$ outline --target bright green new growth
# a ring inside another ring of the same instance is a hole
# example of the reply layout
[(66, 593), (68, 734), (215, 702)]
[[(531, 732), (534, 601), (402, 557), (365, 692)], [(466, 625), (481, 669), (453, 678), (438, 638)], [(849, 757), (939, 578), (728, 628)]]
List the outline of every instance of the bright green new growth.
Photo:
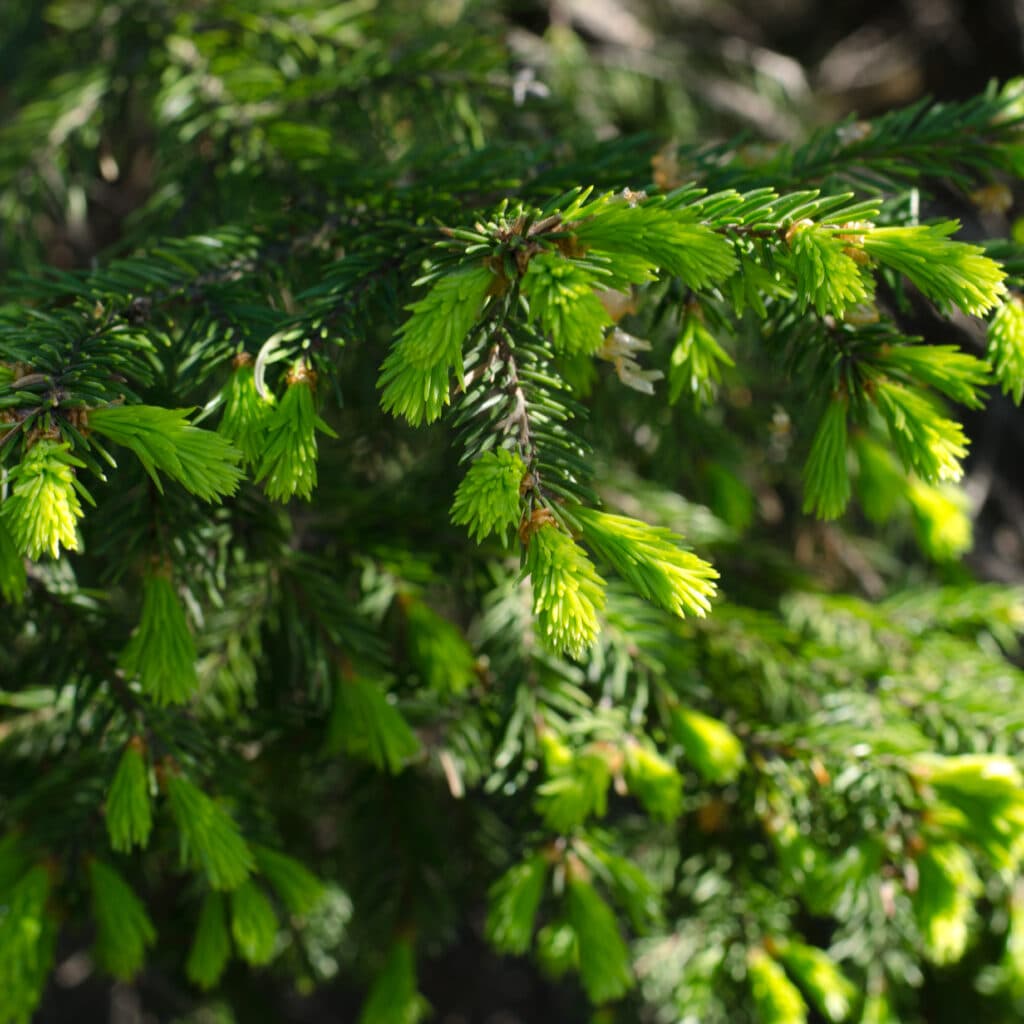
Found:
[(529, 301), (530, 316), (539, 320), (544, 330), (549, 333), (556, 351), (572, 355), (591, 355), (602, 347), (605, 330), (614, 322), (595, 291), (602, 283), (596, 276), (579, 265), (553, 252), (546, 252), (537, 255), (532, 259), (521, 283), (522, 292)]
[(142, 903), (124, 880), (112, 867), (94, 858), (88, 866), (92, 895), (92, 906), (97, 925), (95, 952), (99, 963), (113, 975), (125, 981), (131, 980), (143, 966), (147, 948), (155, 943), (156, 931)]
[(481, 454), (472, 464), (457, 489), (451, 510), (453, 524), (467, 526), (469, 534), (479, 542), (492, 533), (502, 537), (519, 522), (521, 515), (520, 485), (526, 472), (526, 467), (518, 454), (503, 448)]
[(710, 782), (724, 784), (734, 781), (743, 769), (746, 761), (742, 743), (724, 723), (691, 708), (678, 705), (670, 710), (669, 727), (672, 736), (682, 747), (686, 757), (697, 771)]
[(788, 230), (789, 250), (783, 253), (779, 262), (794, 278), (797, 286), (798, 308), (803, 312), (811, 304), (821, 317), (828, 313), (839, 316), (852, 307), (869, 300), (872, 288), (871, 279), (848, 253), (850, 242), (834, 228), (824, 227), (809, 221), (801, 221)]
[(687, 311), (683, 321), (683, 328), (671, 354), (668, 377), (669, 383), (669, 399), (673, 404), (686, 394), (697, 407), (709, 406), (715, 397), (715, 386), (721, 381), (722, 367), (734, 367), (734, 361), (706, 326), (703, 315), (698, 307)]
[(927, 384), (942, 392), (956, 402), (971, 408), (979, 408), (983, 403), (981, 390), (990, 383), (989, 368), (986, 363), (950, 345), (926, 345), (915, 343), (916, 339), (908, 339), (911, 343), (883, 345), (872, 357), (872, 364), (909, 385)]
[(308, 371), (301, 369), (293, 373), (281, 401), (268, 417), (259, 468), (256, 476), (257, 482), (263, 482), (268, 497), (276, 501), (285, 501), (293, 497), (310, 500), (317, 481), (317, 429), (333, 437), (335, 432), (317, 415), (313, 390), (314, 382)]
[(420, 750), (420, 743), (400, 711), (389, 699), (385, 687), (369, 678), (353, 676), (339, 679), (334, 690), (334, 700), (328, 724), (325, 745), (329, 753), (345, 752), (353, 756), (364, 758), (379, 769), (398, 774)]
[(258, 966), (268, 963), (273, 957), (278, 924), (277, 917), (268, 897), (251, 878), (230, 893), (231, 931), (239, 955), (250, 964)]
[(916, 535), (921, 548), (929, 557), (938, 562), (943, 562), (957, 559), (970, 550), (973, 542), (973, 531), (969, 498), (963, 489), (953, 484), (928, 484), (913, 475), (907, 482), (907, 497), (912, 510)]
[(988, 358), (992, 365), (994, 375), (999, 382), (1004, 393), (1013, 396), (1013, 400), (1019, 405), (1024, 397), (1024, 302), (1019, 295), (1013, 294), (997, 309), (988, 326)]
[(251, 844), (259, 873), (268, 880), (289, 913), (299, 916), (309, 914), (321, 904), (324, 896), (324, 887), (320, 880), (300, 862), (280, 852), (258, 844)]
[(17, 551), (35, 560), (46, 552), (54, 558), (59, 557), (61, 544), (69, 550), (78, 550), (77, 520), (83, 516), (79, 495), (88, 496), (76, 479), (74, 467), (82, 468), (85, 464), (70, 454), (69, 445), (43, 439), (34, 444), (8, 473), (10, 494), (0, 507), (7, 530)]
[(780, 944), (778, 955), (782, 962), (823, 1016), (834, 1024), (840, 1024), (848, 1019), (857, 1001), (857, 988), (842, 973), (830, 956), (822, 950), (797, 941), (786, 941)]
[(837, 518), (844, 512), (850, 496), (850, 485), (847, 467), (847, 422), (848, 402), (845, 395), (837, 394), (830, 402), (818, 426), (804, 470), (804, 512), (813, 512), (823, 519)]
[(165, 785), (172, 813), (180, 833), (182, 865), (190, 864), (202, 870), (211, 888), (222, 891), (235, 889), (244, 883), (256, 866), (252, 853), (242, 837), (235, 822), (225, 810), (182, 775), (170, 771), (166, 776)]
[(144, 848), (148, 843), (152, 825), (152, 815), (147, 766), (139, 743), (133, 741), (124, 749), (106, 799), (106, 824), (111, 847), (115, 851), (128, 853), (136, 845)]
[(905, 275), (942, 310), (947, 311), (954, 305), (970, 314), (981, 316), (994, 307), (1007, 292), (1003, 282), (1006, 276), (999, 264), (985, 256), (982, 247), (949, 240), (948, 236), (959, 229), (959, 221), (949, 220), (934, 224), (893, 227), (871, 227), (863, 233), (863, 250), (881, 263)]
[(903, 1024), (893, 1010), (890, 1000), (885, 993), (869, 993), (865, 999), (860, 1024)]
[(852, 446), (856, 455), (857, 471), (857, 494), (859, 503), (868, 519), (874, 523), (884, 523), (893, 517), (902, 504), (902, 489), (906, 476), (898, 456), (880, 438), (865, 431), (858, 431), (852, 435)]
[(163, 489), (157, 470), (166, 474), (202, 500), (219, 502), (222, 497), (234, 494), (242, 477), (240, 466), (241, 454), (228, 439), (220, 434), (193, 426), (187, 421), (190, 409), (172, 409), (143, 405), (113, 405), (89, 411), (88, 420), (89, 429), (129, 449), (137, 456), (159, 491)]
[(543, 896), (548, 867), (543, 855), (537, 853), (511, 867), (492, 886), (489, 893), (489, 906), (486, 924), (487, 939), (498, 951), (516, 955), (525, 954), (530, 948), (537, 913)]
[(762, 949), (752, 948), (747, 955), (747, 972), (754, 1005), (763, 1024), (807, 1024), (807, 1007), (798, 989), (787, 976), (781, 965)]
[(538, 788), (536, 805), (546, 825), (556, 833), (569, 834), (581, 826), (592, 815), (603, 817), (607, 810), (607, 794), (611, 779), (611, 771), (607, 757), (601, 752), (591, 749), (583, 750), (574, 756), (546, 733), (544, 740), (549, 779)]
[(1011, 872), (1016, 870), (1024, 857), (1024, 777), (1015, 763), (1006, 757), (983, 754), (954, 756), (922, 756), (915, 762), (914, 771), (917, 777), (925, 781), (935, 795), (935, 805), (930, 818), (931, 827), (942, 837), (972, 844), (982, 851), (998, 871)]
[(0, 1024), (29, 1024), (52, 968), (57, 934), (56, 924), (47, 908), (51, 887), (50, 875), (45, 867), (38, 865), (31, 868), (2, 893), (3, 911), (0, 920)]
[(456, 694), (465, 691), (477, 678), (477, 662), (472, 650), (459, 629), (447, 619), (437, 614), (422, 601), (409, 597), (402, 601), (406, 619), (409, 658), (428, 688), (438, 693)]
[(417, 989), (415, 954), (412, 942), (404, 938), (395, 941), (385, 963), (370, 989), (359, 1018), (358, 1024), (419, 1024), (429, 1015), (429, 1006)]
[(580, 978), (592, 1002), (599, 1004), (620, 998), (633, 984), (628, 947), (622, 939), (614, 912), (586, 879), (570, 877), (567, 884), (567, 914), (578, 944)]
[(196, 931), (186, 964), (186, 975), (192, 983), (203, 989), (209, 989), (216, 985), (226, 966), (231, 954), (231, 940), (228, 928), (226, 899), (220, 892), (207, 892), (203, 899)]
[(580, 211), (579, 221), (572, 226), (575, 237), (587, 250), (638, 257), (678, 278), (689, 288), (703, 289), (723, 282), (736, 271), (737, 261), (729, 241), (708, 227), (697, 222), (692, 215), (657, 202), (632, 207), (626, 198), (607, 196), (595, 200)]
[(924, 393), (888, 379), (876, 381), (874, 400), (887, 424), (894, 447), (907, 468), (912, 469), (928, 482), (945, 481), (957, 481), (964, 475), (960, 460), (966, 457), (968, 441), (959, 424), (941, 415), (934, 401)]
[(566, 652), (578, 657), (595, 642), (599, 631), (598, 613), (603, 609), (605, 602), (604, 582), (582, 550), (569, 535), (554, 525), (544, 524), (531, 535), (527, 549), (525, 570), (530, 574), (533, 594), (533, 610), (542, 637), (553, 650)]
[(234, 444), (242, 454), (244, 463), (250, 466), (258, 466), (264, 454), (268, 427), (274, 407), (273, 396), (262, 396), (256, 388), (254, 368), (251, 362), (244, 362), (234, 370), (224, 387), (224, 408), (218, 430)]
[(681, 618), (688, 613), (704, 617), (710, 609), (718, 574), (711, 565), (679, 546), (683, 539), (668, 529), (651, 526), (632, 518), (580, 507), (573, 510), (573, 515), (582, 524), (585, 542), (644, 598)]
[(164, 570), (154, 570), (146, 575), (143, 584), (143, 600), (139, 624), (133, 632), (119, 659), (122, 669), (131, 676), (137, 676), (145, 692), (158, 704), (178, 704), (186, 702), (196, 693), (199, 683), (196, 667), (196, 648), (186, 621), (184, 609), (176, 593), (172, 579)]
[(676, 820), (680, 815), (683, 797), (681, 776), (672, 765), (655, 750), (651, 745), (634, 741), (626, 744), (624, 770), (625, 780), (629, 790), (640, 802), (652, 817), (669, 822)]
[(962, 957), (969, 939), (974, 897), (980, 895), (982, 887), (970, 857), (963, 847), (955, 843), (937, 843), (929, 846), (917, 859), (917, 887), (912, 896), (915, 913), (928, 959), (938, 964), (954, 963)]
[(452, 272), (438, 279), (425, 297), (407, 307), (413, 314), (399, 329), (390, 351), (381, 367), (377, 388), (383, 389), (382, 404), (385, 410), (406, 419), (414, 426), (435, 421), (451, 401), (450, 380), (453, 371), (461, 387), (463, 383), (463, 345), (470, 330), (478, 318), (486, 296), (496, 279), (487, 267), (477, 266)]

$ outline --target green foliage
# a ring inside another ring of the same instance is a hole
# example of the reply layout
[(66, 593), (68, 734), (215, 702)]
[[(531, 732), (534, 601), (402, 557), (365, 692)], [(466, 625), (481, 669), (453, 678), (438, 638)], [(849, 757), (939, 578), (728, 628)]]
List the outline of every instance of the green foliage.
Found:
[(5, 887), (0, 925), (0, 989), (4, 997), (0, 1007), (0, 1024), (29, 1024), (52, 968), (58, 928), (47, 905), (51, 890), (51, 878), (45, 867), (36, 865)]
[(141, 741), (133, 740), (126, 747), (120, 759), (106, 798), (106, 824), (111, 847), (115, 851), (127, 853), (136, 845), (144, 848), (148, 844), (152, 826), (152, 813), (148, 772)]
[(217, 890), (234, 890), (244, 883), (255, 866), (253, 856), (229, 814), (213, 800), (182, 775), (172, 771), (166, 775), (165, 786), (171, 810), (180, 833), (182, 863), (193, 865), (203, 871), (210, 886)]
[(847, 427), (848, 403), (845, 395), (835, 395), (830, 401), (818, 425), (804, 471), (804, 512), (813, 512), (822, 518), (836, 518), (844, 512), (850, 496), (850, 485), (847, 466)]
[(948, 220), (929, 225), (869, 227), (863, 235), (863, 250), (884, 265), (902, 273), (943, 310), (955, 305), (967, 313), (981, 316), (996, 306), (1005, 293), (1005, 273), (998, 264), (986, 257), (982, 247), (949, 241), (949, 236), (959, 229), (958, 221)]
[(917, 886), (913, 896), (914, 908), (927, 956), (939, 965), (957, 962), (963, 955), (968, 943), (974, 900), (980, 893), (980, 882), (969, 855), (962, 847), (952, 843), (938, 843), (929, 846), (917, 860)]
[(498, 951), (519, 955), (526, 953), (531, 946), (536, 917), (544, 891), (548, 868), (543, 855), (538, 853), (511, 867), (490, 888), (486, 931), (488, 940)]
[(606, 813), (608, 788), (611, 781), (611, 770), (607, 754), (599, 749), (585, 750), (574, 757), (566, 750), (564, 759), (554, 760), (550, 753), (557, 745), (557, 740), (546, 737), (550, 778), (538, 788), (538, 808), (547, 826), (557, 833), (569, 833), (581, 826), (592, 814), (601, 817)]
[(858, 996), (857, 989), (841, 972), (836, 964), (823, 950), (799, 942), (787, 941), (782, 944), (778, 954), (781, 961), (826, 1019), (837, 1024), (850, 1018)]
[(569, 535), (553, 525), (543, 525), (530, 537), (526, 557), (526, 570), (530, 574), (533, 596), (533, 611), (543, 639), (556, 651), (565, 651), (578, 658), (593, 644), (599, 631), (598, 615), (605, 603), (604, 583), (585, 554)]
[(686, 757), (704, 778), (713, 783), (728, 783), (734, 781), (745, 765), (745, 756), (741, 742), (725, 724), (694, 709), (678, 705), (671, 709), (669, 726), (672, 736), (682, 747)]
[(956, 756), (923, 756), (914, 763), (914, 772), (934, 793), (937, 800), (933, 817), (933, 827), (937, 832), (977, 846), (998, 869), (1015, 871), (1024, 855), (1024, 778), (1016, 764), (1005, 757), (982, 754), (965, 754)]
[(237, 949), (241, 957), (249, 963), (257, 966), (268, 963), (273, 958), (278, 923), (276, 915), (266, 895), (252, 880), (248, 880), (230, 892), (231, 932)]
[[(990, 385), (1022, 397), (1021, 241), (958, 242), (953, 220), (928, 221), (981, 189), (1020, 190), (1024, 84), (995, 85), (969, 103), (924, 104), (773, 145), (708, 127), (671, 68), (697, 66), (575, 36), (579, 11), (536, 36), (533, 19), (486, 5), (200, 0), (183, 5), (13, 0), (11, 69), (0, 95), (0, 724), (0, 1024), (28, 1024), (52, 970), (58, 930), (71, 965), (96, 933), (97, 961), (122, 979), (146, 971), (140, 998), (194, 984), (197, 1013), (253, 1014), (253, 990), (327, 988), (362, 998), (362, 1024), (413, 1024), (428, 1015), (416, 971), (475, 970), (470, 942), (486, 899), (485, 940), (538, 990), (558, 976), (567, 1020), (743, 1022), (1017, 1020), (1023, 997), (1024, 741), (1021, 590), (973, 580), (1004, 552), (1004, 423), (980, 419)], [(957, 407), (984, 439), (971, 495), (958, 486), (968, 448)], [(980, 327), (959, 314), (989, 316), (988, 364), (973, 355)], [(653, 121), (680, 145), (628, 133)], [(461, 1010), (431, 979), (441, 1017)]]
[(332, 436), (337, 436), (316, 414), (313, 390), (314, 381), (306, 370), (301, 367), (290, 374), (283, 398), (266, 417), (265, 435), (262, 440), (257, 481), (263, 481), (268, 497), (277, 501), (285, 501), (296, 496), (309, 501), (317, 482), (317, 448), (316, 431), (320, 430)]
[(760, 1020), (766, 1024), (805, 1024), (808, 1019), (807, 1007), (799, 991), (786, 975), (782, 966), (762, 949), (751, 949), (747, 958), (747, 971), (753, 1000)]
[(464, 637), (455, 625), (436, 613), (423, 602), (407, 596), (402, 602), (406, 623), (410, 660), (430, 690), (440, 693), (459, 693), (470, 687), (476, 678), (476, 660)]
[(216, 985), (226, 966), (231, 954), (231, 940), (228, 928), (226, 898), (218, 892), (206, 892), (202, 902), (197, 926), (186, 964), (186, 974), (192, 983), (203, 989), (210, 989)]
[(941, 415), (935, 402), (924, 393), (891, 380), (886, 379), (877, 382), (875, 397), (876, 404), (887, 424), (893, 445), (906, 467), (912, 469), (928, 482), (960, 480), (963, 473), (961, 461), (967, 454), (967, 440), (959, 424)]
[(264, 846), (253, 844), (252, 849), (259, 873), (267, 879), (289, 912), (296, 915), (306, 915), (311, 913), (323, 902), (324, 892), (322, 883), (302, 864), (293, 858)]
[(27, 576), (23, 558), (16, 545), (8, 527), (4, 516), (0, 514), (0, 596), (7, 603), (17, 604), (24, 598), (27, 586)]
[(591, 254), (606, 252), (615, 257), (621, 255), (639, 257), (677, 277), (689, 288), (702, 289), (722, 282), (735, 272), (737, 263), (728, 241), (697, 220), (693, 214), (654, 200), (638, 205), (627, 197), (606, 195), (593, 200), (582, 208), (572, 211), (574, 238)]
[[(251, 357), (247, 357), (236, 366), (223, 390), (224, 408), (218, 430), (238, 448), (247, 466), (259, 466), (264, 454), (267, 432), (274, 406), (272, 395), (262, 396), (256, 388), (255, 372)], [(301, 403), (296, 399), (298, 414), (305, 411)]]
[(682, 780), (675, 768), (647, 744), (629, 743), (625, 751), (625, 779), (630, 791), (634, 794), (652, 817), (670, 822), (678, 818), (682, 807)]
[(715, 387), (721, 380), (721, 366), (730, 367), (735, 365), (732, 358), (719, 343), (705, 324), (703, 315), (699, 307), (688, 309), (683, 321), (683, 327), (671, 355), (669, 373), (669, 389), (670, 401), (676, 402), (685, 394), (698, 406), (710, 405), (714, 397)]
[(121, 876), (110, 866), (96, 859), (89, 861), (88, 869), (92, 893), (92, 905), (97, 924), (95, 952), (99, 963), (112, 974), (123, 980), (131, 980), (143, 966), (147, 947), (152, 946), (156, 939), (156, 931), (142, 903)]
[(592, 355), (602, 347), (606, 328), (614, 322), (595, 291), (599, 284), (599, 278), (576, 263), (553, 253), (540, 253), (532, 259), (522, 281), (522, 291), (529, 301), (530, 313), (551, 336), (555, 350), (570, 355)]
[(827, 228), (805, 219), (794, 224), (788, 232), (789, 249), (781, 263), (795, 279), (799, 310), (803, 311), (812, 304), (820, 317), (828, 313), (841, 317), (851, 307), (869, 300), (871, 295), (870, 280), (849, 252), (857, 253), (857, 249), (848, 243), (853, 240), (833, 228)]
[[(45, 553), (57, 559), (62, 544), (67, 550), (79, 550), (77, 522), (83, 515), (79, 495), (88, 496), (76, 479), (74, 468), (85, 464), (70, 454), (68, 445), (42, 439), (31, 447), (21, 461), (9, 471), (10, 496), (0, 505), (7, 533), (16, 551), (35, 560)], [(14, 582), (8, 584), (16, 594), (19, 588), (17, 571), (9, 568), (6, 572)]]
[(916, 533), (922, 549), (928, 556), (937, 561), (952, 561), (966, 554), (972, 548), (973, 534), (968, 497), (962, 490), (949, 484), (931, 485), (913, 477), (909, 483), (907, 494), (913, 513)]
[(429, 1013), (428, 1004), (418, 992), (415, 965), (415, 954), (412, 942), (406, 939), (398, 939), (393, 943), (389, 956), (373, 983), (359, 1017), (359, 1024), (419, 1024)]
[(940, 391), (959, 404), (978, 409), (983, 404), (980, 391), (990, 381), (987, 364), (951, 346), (935, 346), (916, 344), (890, 344), (884, 346), (873, 358), (873, 363), (895, 377), (911, 385), (917, 382), (928, 384)]
[(520, 485), (526, 472), (525, 465), (517, 454), (505, 448), (482, 453), (473, 463), (460, 484), (451, 509), (451, 517), (454, 524), (467, 526), (469, 533), (479, 542), (494, 532), (501, 538), (520, 520)]
[(390, 351), (381, 368), (378, 387), (383, 389), (382, 404), (385, 410), (405, 418), (413, 425), (434, 422), (450, 402), (449, 383), (453, 371), (461, 386), (464, 380), (462, 349), (468, 333), (478, 318), (485, 299), (496, 278), (486, 267), (477, 266), (457, 270), (437, 279), (426, 296), (408, 307), (413, 314), (400, 328)]
[(199, 683), (196, 667), (196, 648), (172, 580), (165, 571), (156, 568), (145, 576), (140, 620), (120, 656), (120, 665), (129, 675), (138, 677), (143, 689), (157, 704), (185, 703), (194, 695)]
[(1019, 295), (1013, 294), (998, 307), (988, 326), (988, 358), (992, 365), (993, 372), (1004, 393), (1013, 396), (1013, 400), (1019, 405), (1024, 397), (1024, 304)]
[(191, 493), (204, 500), (216, 501), (235, 492), (242, 474), (238, 466), (242, 454), (225, 438), (187, 423), (188, 409), (170, 409), (141, 405), (121, 405), (95, 409), (89, 412), (88, 423), (91, 430), (133, 451), (159, 490), (163, 488), (157, 470), (167, 474)]
[(710, 609), (718, 573), (705, 561), (680, 547), (682, 539), (668, 530), (651, 526), (628, 517), (581, 508), (572, 512), (583, 526), (583, 535), (588, 545), (643, 597), (670, 612), (681, 617), (688, 613), (703, 617)]
[(620, 934), (614, 914), (590, 882), (583, 878), (569, 877), (566, 894), (568, 919), (576, 936), (581, 980), (591, 1000), (598, 1004), (617, 999), (624, 995), (633, 984), (628, 950)]
[(419, 752), (419, 742), (399, 709), (390, 702), (387, 693), (378, 682), (359, 676), (340, 678), (335, 688), (331, 714), (327, 726), (326, 749), (333, 754), (343, 751), (355, 756), (365, 758), (378, 768), (393, 773), (399, 773), (409, 760)]

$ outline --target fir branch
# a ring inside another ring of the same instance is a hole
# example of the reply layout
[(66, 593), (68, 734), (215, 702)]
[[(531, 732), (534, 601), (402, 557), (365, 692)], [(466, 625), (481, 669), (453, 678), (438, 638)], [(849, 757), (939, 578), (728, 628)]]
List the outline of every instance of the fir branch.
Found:
[(400, 328), (391, 350), (381, 368), (378, 387), (383, 390), (382, 405), (385, 410), (404, 417), (413, 425), (435, 421), (449, 402), (449, 381), (453, 370), (461, 387), (464, 379), (462, 348), (470, 329), (477, 319), (494, 278), (489, 268), (477, 266), (459, 270), (441, 277), (433, 285), (427, 296), (408, 307), (413, 314)]
[(1019, 405), (1024, 397), (1024, 303), (1019, 295), (1013, 293), (997, 309), (988, 326), (988, 357), (992, 365), (993, 372), (1004, 394), (1012, 395), (1014, 401)]
[(196, 667), (196, 649), (181, 605), (168, 571), (155, 570), (145, 575), (140, 621), (120, 655), (120, 666), (129, 675), (138, 677), (144, 690), (157, 704), (184, 703), (193, 697), (199, 685)]
[(181, 855), (184, 863), (191, 863), (202, 869), (212, 889), (223, 891), (234, 890), (245, 881), (255, 866), (253, 856), (229, 814), (185, 777), (172, 770), (165, 775), (165, 786), (171, 809), (181, 835)]
[(273, 411), (266, 417), (264, 438), (260, 438), (259, 468), (255, 479), (264, 483), (268, 497), (274, 500), (283, 501), (296, 496), (309, 501), (317, 482), (317, 430), (336, 438), (334, 431), (316, 414), (314, 395), (316, 376), (301, 364), (289, 373), (284, 397)]
[(530, 575), (533, 592), (533, 611), (543, 638), (555, 651), (565, 651), (578, 657), (595, 642), (599, 631), (598, 614), (605, 605), (604, 583), (584, 553), (568, 534), (551, 523), (540, 526), (529, 538), (526, 556), (526, 570)]
[(606, 561), (642, 596), (668, 611), (683, 618), (687, 613), (703, 616), (710, 610), (710, 600), (715, 592), (714, 580), (719, 575), (708, 563), (679, 546), (682, 539), (668, 530), (651, 526), (627, 517), (580, 507), (572, 509), (571, 515), (582, 524), (584, 539), (600, 558)]
[(102, 965), (119, 979), (130, 981), (143, 966), (146, 948), (153, 945), (156, 939), (156, 931), (143, 905), (128, 885), (114, 869), (96, 859), (90, 861), (88, 868), (92, 892), (93, 913), (97, 921), (96, 955)]
[(187, 422), (188, 409), (169, 409), (140, 405), (108, 407), (90, 410), (87, 421), (90, 429), (132, 450), (161, 492), (163, 487), (156, 470), (164, 472), (191, 493), (206, 501), (219, 501), (222, 496), (234, 494), (242, 474), (237, 465), (242, 455), (227, 439), (215, 433), (197, 428)]
[(944, 311), (955, 305), (968, 313), (980, 316), (992, 309), (1005, 294), (1005, 272), (985, 255), (983, 247), (948, 240), (948, 236), (959, 229), (958, 221), (944, 221), (936, 224), (899, 227), (872, 227), (863, 234), (863, 250), (883, 264), (904, 274)]
[(84, 463), (71, 454), (68, 445), (44, 439), (33, 445), (9, 474), (11, 494), (0, 506), (7, 531), (18, 552), (36, 560), (45, 552), (57, 559), (62, 544), (67, 550), (79, 550), (77, 521), (83, 514), (79, 496), (92, 500), (76, 478), (74, 469), (84, 467)]
[(186, 970), (189, 980), (204, 990), (213, 988), (219, 980), (230, 958), (231, 942), (227, 921), (226, 899), (220, 892), (210, 891), (205, 894), (201, 906), (198, 924), (186, 964)]
[(148, 773), (141, 740), (133, 739), (126, 747), (121, 757), (106, 799), (106, 823), (112, 849), (119, 852), (129, 852), (135, 844), (145, 848), (148, 843), (152, 826)]

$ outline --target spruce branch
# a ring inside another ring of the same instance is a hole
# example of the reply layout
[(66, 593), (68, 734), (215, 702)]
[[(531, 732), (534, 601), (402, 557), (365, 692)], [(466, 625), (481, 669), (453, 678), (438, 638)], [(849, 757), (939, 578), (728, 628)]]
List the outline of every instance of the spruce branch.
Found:
[(156, 470), (165, 473), (189, 491), (204, 500), (216, 501), (235, 492), (242, 475), (238, 465), (242, 455), (227, 439), (213, 432), (194, 427), (187, 420), (189, 409), (168, 409), (142, 405), (121, 405), (90, 410), (88, 417), (89, 429), (133, 451), (161, 493), (162, 484)]
[(449, 382), (453, 371), (461, 387), (464, 380), (462, 349), (467, 336), (478, 317), (494, 278), (489, 268), (477, 266), (458, 270), (440, 277), (433, 285), (427, 296), (408, 307), (413, 314), (400, 328), (393, 346), (381, 368), (378, 387), (383, 390), (382, 405), (385, 410), (404, 417), (414, 426), (435, 421), (449, 402)]
[(147, 947), (152, 946), (156, 939), (156, 931), (142, 903), (121, 876), (111, 866), (93, 858), (88, 867), (92, 893), (92, 905), (97, 924), (96, 954), (101, 964), (114, 975), (123, 980), (131, 980), (143, 966)]
[(106, 823), (112, 849), (119, 852), (129, 852), (135, 844), (144, 848), (148, 844), (152, 825), (148, 773), (141, 740), (134, 738), (126, 747), (120, 759), (106, 799)]

